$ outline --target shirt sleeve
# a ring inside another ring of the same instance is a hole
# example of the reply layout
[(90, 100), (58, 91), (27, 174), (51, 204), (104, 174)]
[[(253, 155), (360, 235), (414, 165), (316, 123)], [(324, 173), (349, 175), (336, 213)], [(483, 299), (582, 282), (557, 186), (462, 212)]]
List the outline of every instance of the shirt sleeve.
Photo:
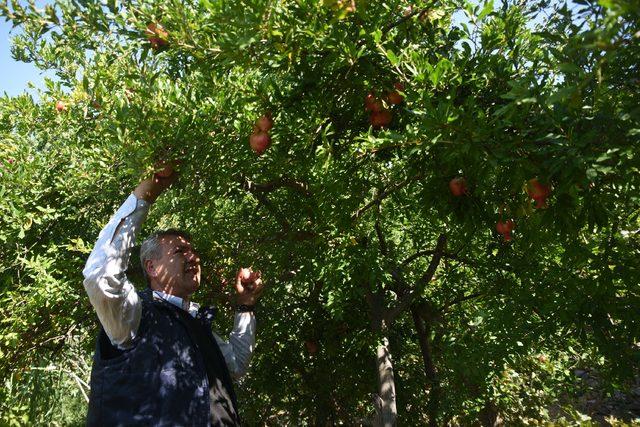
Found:
[(95, 246), (88, 259), (83, 272), (84, 280), (83, 284), (90, 300), (104, 329), (112, 344), (122, 349), (128, 348), (135, 337), (140, 322), (141, 312), (141, 303), (133, 285), (127, 278), (125, 274), (130, 255), (131, 248), (135, 243), (135, 237), (148, 213), (149, 204), (131, 194), (100, 233)]
[(214, 336), (219, 346), (224, 357), (232, 378), (236, 380), (240, 378), (246, 374), (255, 345), (255, 332), (256, 324), (255, 315), (251, 312), (244, 312), (235, 314), (234, 327), (229, 337), (229, 341), (227, 342), (221, 339), (215, 332)]

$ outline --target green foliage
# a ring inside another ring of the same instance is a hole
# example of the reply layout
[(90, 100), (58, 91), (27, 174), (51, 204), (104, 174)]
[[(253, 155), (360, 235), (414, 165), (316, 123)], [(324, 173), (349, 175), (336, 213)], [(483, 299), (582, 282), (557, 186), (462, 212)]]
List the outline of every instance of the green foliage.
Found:
[[(57, 72), (36, 101), (27, 95), (0, 99), (0, 299), (0, 374), (8, 379), (2, 397), (3, 423), (78, 422), (78, 412), (47, 412), (47, 401), (34, 400), (30, 408), (19, 400), (41, 380), (61, 394), (74, 384), (36, 373), (45, 360), (57, 365), (74, 339), (80, 342), (77, 358), (90, 354), (97, 323), (82, 286), (81, 268), (100, 229), (138, 181), (161, 159), (181, 159), (179, 184), (153, 206), (144, 234), (156, 227), (179, 226), (191, 232), (203, 256), (205, 279), (197, 299), (223, 308), (218, 328), (230, 327), (229, 291), (220, 284), (241, 264), (261, 269), (270, 285), (260, 307), (258, 342), (251, 372), (240, 385), (241, 406), (247, 422), (320, 424), (332, 421), (353, 424), (372, 415), (370, 394), (377, 390), (373, 359), (378, 341), (388, 335), (395, 365), (399, 423), (406, 425), (451, 421), (467, 424), (497, 410), (506, 421), (545, 420), (546, 407), (573, 384), (573, 367), (597, 366), (615, 389), (636, 373), (640, 355), (639, 174), (638, 10), (634, 2), (581, 0), (571, 7), (551, 2), (414, 2), (411, 13), (403, 1), (195, 2), (57, 2), (43, 9), (0, 2), (0, 13), (19, 28), (12, 45), (14, 57)], [(381, 130), (371, 129), (363, 98), (371, 91), (382, 97), (397, 82), (404, 83), (404, 103), (393, 107), (393, 123)], [(427, 377), (415, 322), (408, 308), (388, 322), (379, 321), (412, 290), (417, 290), (411, 306), (425, 323), (436, 377)], [(247, 145), (253, 122), (267, 111), (273, 112), (272, 146), (259, 157)], [(535, 209), (525, 185), (533, 177), (552, 186), (547, 209)], [(154, 21), (169, 32), (166, 45), (153, 49), (144, 31)], [(446, 236), (447, 245), (435, 274), (424, 282), (439, 236)], [(513, 241), (507, 243), (494, 230), (498, 219), (514, 219)], [(460, 198), (450, 195), (448, 181), (464, 175), (469, 192)], [(318, 342), (319, 351), (311, 355), (304, 342)], [(53, 108), (58, 99), (67, 105), (63, 112)]]

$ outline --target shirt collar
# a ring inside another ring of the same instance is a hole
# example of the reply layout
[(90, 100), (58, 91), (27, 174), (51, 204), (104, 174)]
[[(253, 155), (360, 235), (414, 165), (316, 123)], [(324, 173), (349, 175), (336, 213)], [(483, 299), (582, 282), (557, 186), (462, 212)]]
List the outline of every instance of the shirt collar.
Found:
[(195, 317), (197, 313), (200, 306), (196, 303), (185, 300), (180, 297), (162, 292), (163, 291), (154, 290), (153, 293), (154, 297), (164, 300), (188, 312), (191, 316)]

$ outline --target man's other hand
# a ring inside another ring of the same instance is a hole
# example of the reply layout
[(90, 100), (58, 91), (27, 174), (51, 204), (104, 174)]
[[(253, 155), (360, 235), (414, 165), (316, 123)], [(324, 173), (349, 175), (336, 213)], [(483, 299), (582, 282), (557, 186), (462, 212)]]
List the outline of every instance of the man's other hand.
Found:
[(174, 169), (175, 163), (168, 163), (159, 166), (159, 169), (153, 175), (153, 176), (144, 180), (138, 185), (134, 191), (134, 195), (139, 199), (142, 199), (150, 203), (152, 203), (168, 188), (177, 180), (178, 173)]
[(236, 276), (236, 283), (235, 285), (237, 293), (237, 303), (244, 305), (255, 305), (264, 289), (264, 285), (261, 276), (261, 272), (254, 272), (249, 268), (240, 268)]

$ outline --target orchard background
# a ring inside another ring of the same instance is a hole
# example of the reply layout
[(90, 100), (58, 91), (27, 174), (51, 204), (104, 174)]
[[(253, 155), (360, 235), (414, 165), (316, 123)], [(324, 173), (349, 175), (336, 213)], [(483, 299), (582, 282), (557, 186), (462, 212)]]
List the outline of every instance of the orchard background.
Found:
[[(576, 403), (583, 384), (576, 371), (596, 374), (604, 395), (633, 395), (640, 358), (640, 69), (640, 5), (634, 0), (579, 0), (572, 3), (520, 0), (473, 3), (462, 0), (419, 1), (277, 0), (224, 2), (217, 0), (99, 1), (59, 0), (43, 8), (2, 0), (0, 14), (14, 23), (13, 56), (55, 73), (35, 100), (29, 95), (0, 98), (0, 379), (0, 425), (82, 425), (86, 409), (87, 383), (98, 321), (83, 290), (81, 270), (100, 229), (137, 183), (164, 159), (181, 159), (179, 183), (156, 203), (138, 241), (156, 228), (174, 226), (189, 230), (203, 256), (204, 275), (196, 301), (219, 306), (217, 330), (230, 330), (232, 313), (227, 282), (240, 264), (262, 270), (269, 284), (258, 311), (258, 342), (250, 373), (237, 385), (242, 414), (249, 425), (355, 425), (525, 424), (565, 418), (567, 424), (585, 421)], [(270, 114), (273, 125), (257, 153), (249, 144), (257, 118)], [(129, 273), (139, 287), (144, 286), (134, 259)], [(629, 411), (618, 416), (629, 421), (640, 414)]]

